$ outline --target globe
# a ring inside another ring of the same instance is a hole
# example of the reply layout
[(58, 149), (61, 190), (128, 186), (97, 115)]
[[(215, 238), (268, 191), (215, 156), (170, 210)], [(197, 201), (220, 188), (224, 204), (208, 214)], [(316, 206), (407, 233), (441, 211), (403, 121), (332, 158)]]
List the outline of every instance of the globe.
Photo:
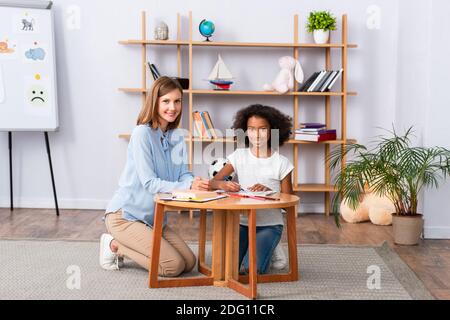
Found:
[(206, 37), (206, 41), (210, 41), (209, 38), (210, 37), (211, 37), (215, 30), (215, 26), (213, 22), (205, 19), (204, 19), (200, 22), (199, 27), (199, 32), (200, 32), (202, 36)]

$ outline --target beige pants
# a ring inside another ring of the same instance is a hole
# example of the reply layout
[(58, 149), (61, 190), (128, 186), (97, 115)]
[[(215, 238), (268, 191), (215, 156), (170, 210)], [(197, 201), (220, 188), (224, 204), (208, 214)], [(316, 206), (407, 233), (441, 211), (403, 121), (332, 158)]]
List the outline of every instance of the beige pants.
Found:
[[(122, 209), (116, 212), (107, 214), (106, 219), (106, 226), (108, 231), (118, 243), (118, 255), (126, 257), (134, 261), (144, 268), (148, 270), (151, 256), (153, 233), (153, 229), (141, 222), (137, 221), (130, 221), (122, 218)], [(179, 275), (183, 272), (190, 272), (194, 267), (196, 262), (196, 258), (193, 252), (181, 238), (181, 237), (166, 225), (163, 229), (163, 237), (161, 241), (159, 268), (158, 272), (160, 276), (171, 277), (175, 277)]]

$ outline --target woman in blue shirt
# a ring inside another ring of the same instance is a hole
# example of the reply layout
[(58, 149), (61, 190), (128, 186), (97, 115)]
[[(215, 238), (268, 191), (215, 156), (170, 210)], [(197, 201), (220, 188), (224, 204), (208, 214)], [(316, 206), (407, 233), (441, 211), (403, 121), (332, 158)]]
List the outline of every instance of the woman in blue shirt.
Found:
[[(136, 126), (132, 133), (128, 147), (126, 165), (119, 182), (119, 188), (108, 205), (105, 215), (106, 226), (109, 234), (103, 234), (100, 241), (100, 265), (106, 270), (118, 270), (120, 260), (124, 257), (128, 257), (144, 268), (148, 269), (152, 243), (154, 207), (154, 194), (164, 192), (170, 192), (176, 189), (188, 189), (209, 190), (209, 181), (193, 176), (187, 167), (186, 149), (182, 132), (178, 127), (181, 118), (182, 104), (182, 89), (178, 82), (168, 77), (162, 77), (154, 82), (146, 102), (139, 115)], [(192, 251), (180, 237), (167, 224), (165, 218), (161, 246), (159, 270), (159, 275), (171, 277), (190, 271), (194, 267), (196, 260)]]

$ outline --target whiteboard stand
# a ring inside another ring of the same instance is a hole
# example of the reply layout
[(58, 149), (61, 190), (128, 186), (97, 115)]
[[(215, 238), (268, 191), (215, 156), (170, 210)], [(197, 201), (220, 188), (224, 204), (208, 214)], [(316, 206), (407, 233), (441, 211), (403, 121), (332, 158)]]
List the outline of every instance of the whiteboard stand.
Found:
[[(48, 157), (50, 171), (53, 191), (54, 200), (55, 204), (56, 214), (59, 218), (59, 210), (57, 198), (56, 189), (54, 178), (52, 163), (51, 158), (50, 146), (48, 136), (48, 132), (45, 131), (44, 133), (47, 153)], [(10, 130), (8, 133), (9, 159), (10, 179), (10, 210), (12, 211), (14, 210), (13, 199), (13, 186), (12, 163), (12, 133)]]
[(10, 177), (10, 209), (14, 210), (13, 197), (12, 138), (12, 131), (31, 131), (44, 132), (46, 146), (51, 176), (56, 213), (59, 217), (59, 212), (48, 136), (48, 132), (57, 130), (59, 126), (58, 117), (56, 71), (54, 22), (52, 9), (52, 1), (44, 0), (0, 0), (0, 29), (2, 33), (0, 37), (0, 131), (8, 132), (9, 161)]

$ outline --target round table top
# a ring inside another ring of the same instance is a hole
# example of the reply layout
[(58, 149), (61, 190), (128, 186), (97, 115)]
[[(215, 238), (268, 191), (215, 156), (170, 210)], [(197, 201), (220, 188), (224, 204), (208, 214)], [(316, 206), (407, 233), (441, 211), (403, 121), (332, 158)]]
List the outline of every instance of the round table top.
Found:
[(227, 209), (233, 210), (258, 209), (285, 208), (297, 205), (299, 201), (299, 197), (295, 195), (278, 193), (269, 196), (274, 198), (278, 198), (281, 200), (263, 200), (231, 196), (224, 198), (201, 203), (184, 201), (167, 201), (159, 199), (159, 194), (155, 195), (154, 202), (177, 208), (196, 209), (226, 210)]

